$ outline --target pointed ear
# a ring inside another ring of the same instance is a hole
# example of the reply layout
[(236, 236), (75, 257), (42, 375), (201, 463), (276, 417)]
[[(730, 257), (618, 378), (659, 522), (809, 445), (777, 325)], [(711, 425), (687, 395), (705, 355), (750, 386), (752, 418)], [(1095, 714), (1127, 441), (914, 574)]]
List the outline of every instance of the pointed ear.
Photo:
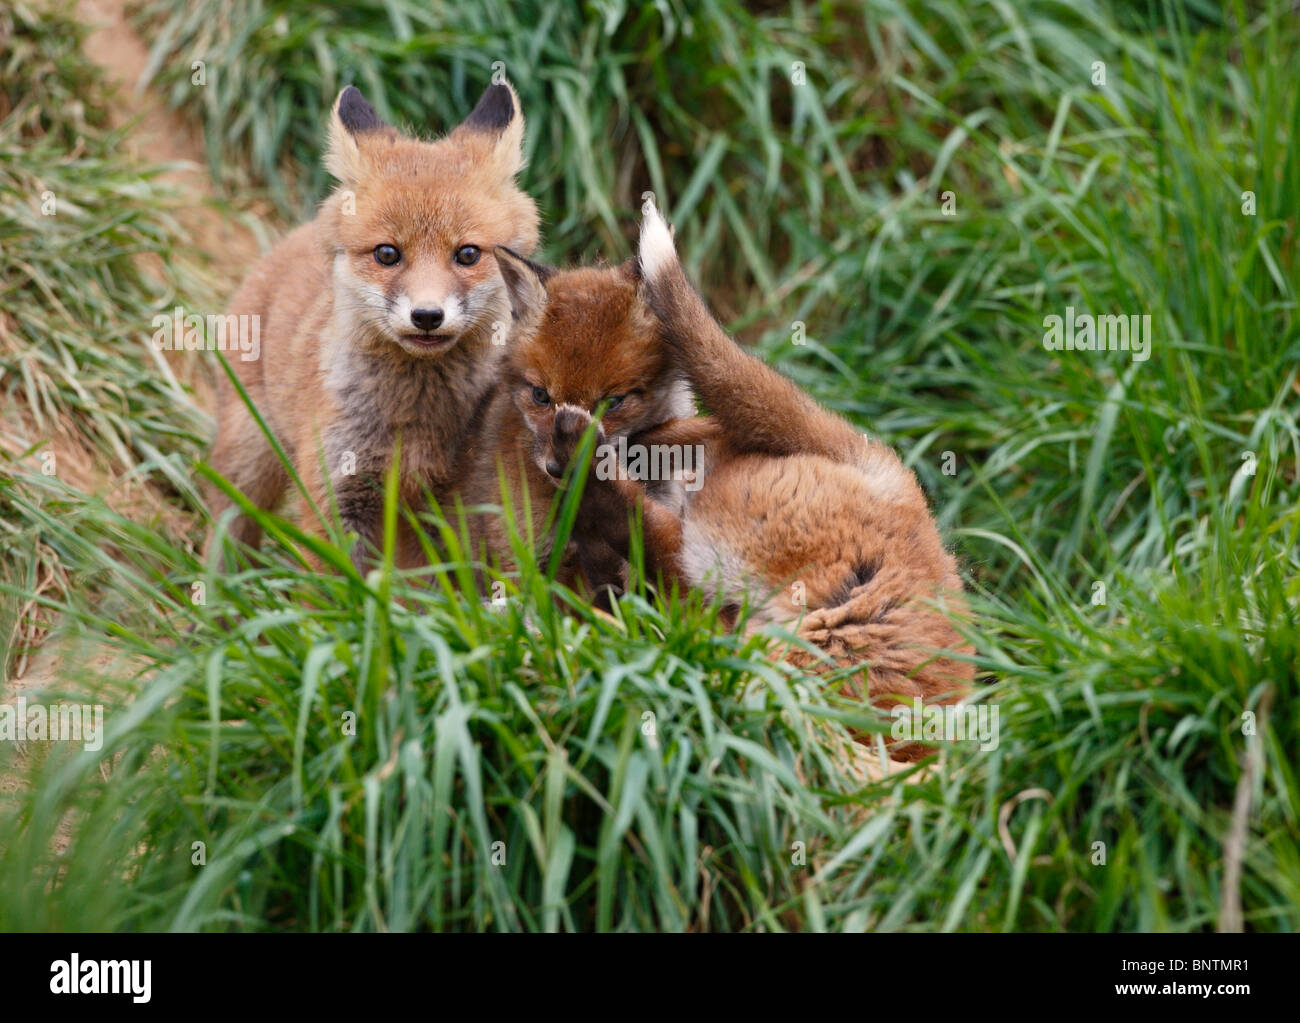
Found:
[(344, 184), (356, 184), (363, 172), (359, 140), (364, 135), (389, 128), (357, 88), (349, 85), (339, 93), (333, 108), (329, 132), (329, 145), (324, 164), (330, 174)]
[(638, 302), (645, 308), (649, 308), (649, 294), (648, 287), (642, 276), (640, 263), (638, 258), (634, 256), (629, 258), (619, 265), (617, 269), (619, 276), (628, 283), (634, 286)]
[(555, 273), (554, 269), (533, 262), (503, 246), (498, 246), (493, 249), (506, 288), (514, 318), (521, 324), (533, 323), (540, 318), (548, 303), (546, 281)]
[(456, 129), (455, 133), (475, 133), (491, 143), (491, 160), (501, 178), (513, 178), (523, 166), (523, 147), (524, 121), (517, 94), (509, 83), (503, 81), (491, 85), (485, 90), (474, 109), (462, 124)]

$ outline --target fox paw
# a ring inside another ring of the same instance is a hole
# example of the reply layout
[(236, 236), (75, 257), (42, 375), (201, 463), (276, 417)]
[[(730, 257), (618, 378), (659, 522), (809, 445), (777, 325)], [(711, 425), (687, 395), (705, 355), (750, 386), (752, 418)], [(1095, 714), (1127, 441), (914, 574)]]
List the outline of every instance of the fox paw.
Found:
[[(593, 419), (590, 413), (583, 409), (568, 405), (563, 405), (558, 408), (555, 414), (552, 431), (550, 457), (547, 469), (548, 473), (557, 478), (561, 476), (573, 459), (580, 441)], [(607, 442), (603, 429), (598, 425), (596, 431), (596, 445), (598, 449)]]

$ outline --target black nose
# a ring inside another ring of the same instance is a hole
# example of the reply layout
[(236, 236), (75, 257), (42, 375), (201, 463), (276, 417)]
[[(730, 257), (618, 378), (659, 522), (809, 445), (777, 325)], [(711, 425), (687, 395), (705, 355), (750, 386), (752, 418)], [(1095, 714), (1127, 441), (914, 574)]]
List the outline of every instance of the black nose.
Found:
[(423, 331), (431, 331), (437, 329), (442, 323), (445, 315), (441, 309), (416, 309), (411, 312), (411, 321), (416, 328)]
[(561, 478), (563, 474), (563, 468), (556, 460), (549, 460), (546, 466), (546, 471), (548, 475), (557, 480)]

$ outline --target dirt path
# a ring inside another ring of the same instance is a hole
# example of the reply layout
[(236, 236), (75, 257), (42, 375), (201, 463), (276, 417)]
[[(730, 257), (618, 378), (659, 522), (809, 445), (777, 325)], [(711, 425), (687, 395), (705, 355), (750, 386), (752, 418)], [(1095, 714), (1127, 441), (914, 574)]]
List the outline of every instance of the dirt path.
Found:
[(217, 196), (208, 172), (200, 125), (168, 108), (154, 91), (138, 91), (137, 85), (148, 61), (148, 47), (127, 20), (124, 0), (79, 0), (78, 13), (91, 30), (85, 42), (84, 52), (119, 88), (118, 101), (111, 118), (116, 126), (137, 117), (141, 118), (130, 136), (130, 154), (144, 163), (183, 163), (188, 165), (169, 172), (162, 178), (194, 196), (194, 204), (178, 218), (193, 234), (195, 249), (216, 256), (216, 267), (232, 288), (239, 274), (259, 253), (258, 241), (244, 225), (206, 204)]

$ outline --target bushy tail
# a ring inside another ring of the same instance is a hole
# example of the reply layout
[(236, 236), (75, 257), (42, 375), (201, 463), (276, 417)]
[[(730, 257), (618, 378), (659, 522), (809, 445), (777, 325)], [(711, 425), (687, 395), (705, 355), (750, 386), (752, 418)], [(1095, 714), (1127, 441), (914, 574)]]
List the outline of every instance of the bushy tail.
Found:
[[(965, 694), (974, 677), (969, 648), (944, 612), (931, 603), (936, 597), (961, 614), (965, 608), (955, 564), (943, 547), (916, 479), (889, 447), (868, 440), (844, 420), (824, 409), (778, 373), (744, 350), (723, 332), (682, 269), (669, 228), (654, 208), (643, 217), (638, 258), (645, 300), (660, 321), (663, 335), (698, 396), (709, 408), (730, 447), (737, 453), (779, 456), (815, 455), (862, 470), (870, 493), (856, 528), (880, 543), (885, 535), (901, 533), (906, 539), (883, 554), (866, 578), (860, 568), (852, 570), (840, 597), (820, 607), (799, 608), (792, 624), (799, 635), (829, 654), (835, 664), (864, 666), (846, 688), (882, 707), (914, 698), (947, 702)], [(784, 658), (798, 666), (823, 671), (826, 662), (798, 649), (789, 649)], [(759, 570), (763, 559), (747, 549), (744, 537), (731, 537), (737, 553)], [(895, 758), (908, 759), (925, 754), (924, 748), (911, 744), (891, 751)], [(826, 537), (827, 557), (847, 536)]]
[(846, 422), (821, 407), (773, 369), (745, 351), (723, 331), (687, 277), (679, 261), (670, 229), (653, 206), (642, 218), (638, 257), (645, 300), (661, 323), (663, 334), (697, 395), (717, 419), (730, 446), (739, 453), (759, 453), (777, 456), (808, 454), (856, 464), (863, 459), (867, 445), (862, 435)]

